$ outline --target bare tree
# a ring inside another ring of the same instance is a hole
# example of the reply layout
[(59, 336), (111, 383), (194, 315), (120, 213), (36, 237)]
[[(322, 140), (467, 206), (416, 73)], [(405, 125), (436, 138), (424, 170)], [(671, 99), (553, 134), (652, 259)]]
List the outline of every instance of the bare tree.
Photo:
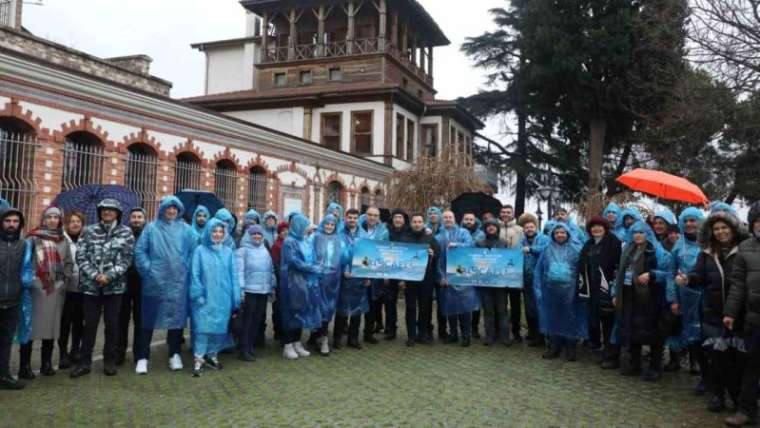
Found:
[(702, 66), (712, 73), (714, 77), (731, 88), (741, 92), (757, 93), (760, 89), (760, 0), (691, 0), (692, 13), (689, 38), (693, 43), (690, 55), (693, 62)]

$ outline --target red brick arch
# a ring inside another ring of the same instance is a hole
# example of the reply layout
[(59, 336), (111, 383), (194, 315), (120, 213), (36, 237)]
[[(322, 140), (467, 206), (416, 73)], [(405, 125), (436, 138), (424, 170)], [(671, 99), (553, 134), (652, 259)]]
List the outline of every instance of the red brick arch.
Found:
[(257, 167), (262, 169), (266, 172), (267, 178), (271, 179), (275, 178), (275, 173), (271, 169), (267, 163), (262, 159), (260, 155), (256, 155), (256, 157), (251, 159), (246, 165), (245, 168), (246, 173), (250, 174), (250, 172), (252, 169)]
[(232, 163), (235, 167), (239, 175), (240, 174), (247, 174), (247, 171), (242, 168), (239, 159), (236, 155), (231, 152), (229, 148), (225, 148), (225, 150), (217, 153), (212, 160), (211, 162), (215, 167), (221, 160), (226, 160)]
[(119, 152), (123, 154), (127, 153), (129, 146), (136, 144), (144, 144), (150, 146), (156, 154), (159, 160), (166, 160), (168, 157), (167, 153), (161, 149), (161, 143), (157, 141), (154, 137), (148, 135), (147, 131), (143, 128), (139, 133), (131, 133), (127, 136), (125, 136), (119, 148)]
[(22, 108), (16, 99), (11, 99), (11, 101), (5, 104), (1, 110), (0, 108), (0, 117), (11, 117), (19, 120), (34, 129), (34, 131), (38, 138), (42, 138), (45, 139), (49, 137), (49, 129), (42, 127), (42, 119), (34, 114), (31, 110)]
[(94, 126), (89, 116), (85, 116), (78, 121), (72, 120), (61, 125), (60, 130), (53, 131), (53, 138), (56, 143), (63, 144), (67, 136), (75, 132), (86, 132), (93, 135), (100, 140), (104, 147), (104, 151), (118, 151), (115, 142), (109, 139), (109, 135), (107, 131), (103, 130), (100, 125)]
[(170, 154), (170, 156), (175, 158), (180, 154), (184, 152), (192, 153), (194, 155), (199, 159), (201, 166), (205, 167), (209, 167), (209, 161), (205, 157), (204, 152), (194, 144), (193, 140), (189, 139), (183, 144), (178, 146), (175, 146), (174, 150)]
[(306, 181), (306, 186), (313, 184), (313, 180), (309, 178), (308, 174), (301, 168), (297, 166), (295, 162), (290, 162), (290, 164), (282, 165), (275, 170), (274, 175), (276, 176), (282, 172), (292, 172), (297, 174), (303, 177)]

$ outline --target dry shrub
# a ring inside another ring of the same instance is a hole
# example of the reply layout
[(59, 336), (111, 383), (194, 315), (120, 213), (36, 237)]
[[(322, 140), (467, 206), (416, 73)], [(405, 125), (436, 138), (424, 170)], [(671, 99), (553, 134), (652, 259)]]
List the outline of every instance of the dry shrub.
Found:
[(584, 222), (595, 215), (601, 215), (610, 202), (614, 202), (623, 207), (631, 205), (636, 206), (644, 215), (647, 211), (644, 206), (640, 206), (635, 202), (639, 200), (630, 192), (624, 192), (617, 194), (612, 197), (600, 192), (593, 192), (581, 194), (575, 206), (577, 213), (579, 222)]

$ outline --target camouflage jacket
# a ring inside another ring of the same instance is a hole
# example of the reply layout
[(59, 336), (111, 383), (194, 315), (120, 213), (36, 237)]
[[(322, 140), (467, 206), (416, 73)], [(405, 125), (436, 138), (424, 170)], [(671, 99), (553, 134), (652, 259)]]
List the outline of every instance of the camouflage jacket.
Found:
[[(126, 274), (133, 261), (134, 238), (130, 227), (118, 224), (109, 229), (100, 222), (89, 226), (85, 230), (77, 245), (77, 260), (80, 276), (80, 292), (91, 295), (108, 295), (123, 294), (126, 290)], [(106, 286), (100, 286), (94, 279), (101, 273), (105, 274), (110, 280)]]

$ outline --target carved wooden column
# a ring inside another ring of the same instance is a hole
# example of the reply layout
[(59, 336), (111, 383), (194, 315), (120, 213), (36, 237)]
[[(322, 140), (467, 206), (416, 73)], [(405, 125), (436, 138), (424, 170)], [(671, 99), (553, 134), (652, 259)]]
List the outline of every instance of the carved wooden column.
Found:
[(355, 5), (353, 0), (349, 0), (346, 11), (348, 22), (346, 41), (347, 42), (346, 51), (349, 55), (353, 53), (354, 42), (355, 36)]
[(398, 49), (399, 47), (399, 15), (397, 11), (394, 11), (392, 15), (391, 22), (391, 32), (390, 41), (393, 48)]
[(433, 57), (433, 53), (434, 49), (432, 45), (428, 47), (428, 62), (427, 73), (431, 81), (432, 81), (433, 77), (433, 62), (434, 64)]
[(297, 42), (296, 12), (295, 9), (291, 9), (288, 14), (288, 18), (290, 25), (290, 29), (288, 51), (288, 60), (294, 60), (296, 55), (295, 54), (295, 50)]
[(381, 52), (385, 52), (387, 43), (387, 5), (386, 0), (379, 0), (379, 3), (375, 5), (378, 10), (379, 14), (378, 44), (378, 50)]
[(269, 12), (264, 12), (262, 19), (263, 19), (262, 26), (262, 41), (261, 43), (262, 47), (261, 62), (265, 63), (269, 62), (268, 53), (268, 48), (269, 36), (268, 32), (269, 26)]

